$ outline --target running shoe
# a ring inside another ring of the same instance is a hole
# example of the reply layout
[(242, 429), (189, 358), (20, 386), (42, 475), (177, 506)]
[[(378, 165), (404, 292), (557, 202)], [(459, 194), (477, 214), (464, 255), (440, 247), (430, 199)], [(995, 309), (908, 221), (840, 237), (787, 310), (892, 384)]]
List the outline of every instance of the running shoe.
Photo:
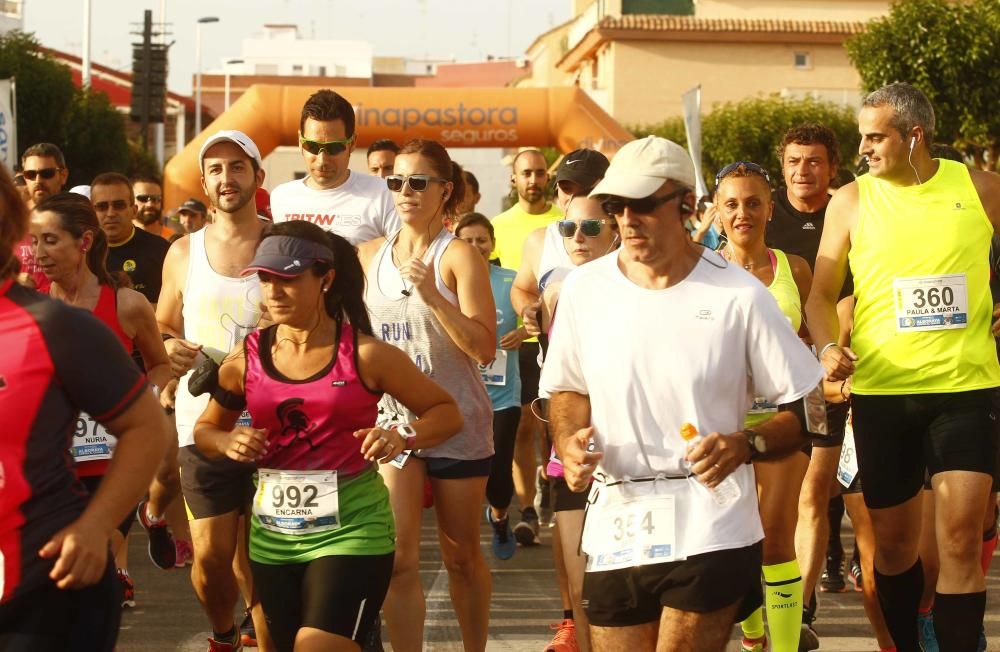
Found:
[(135, 596), (135, 590), (133, 582), (126, 571), (122, 569), (117, 569), (118, 579), (122, 588), (122, 592), (121, 609), (136, 607)]
[(858, 557), (852, 557), (849, 568), (849, 581), (853, 586), (855, 591), (860, 592), (863, 590), (863, 582), (862, 571)]
[(769, 644), (766, 635), (759, 638), (753, 639), (749, 639), (745, 637), (741, 638), (740, 652), (768, 652), (769, 648)]
[(517, 523), (513, 529), (513, 533), (517, 542), (523, 546), (530, 546), (539, 545), (540, 541), (538, 536), (539, 528), (539, 519), (534, 507), (529, 506), (521, 509), (521, 521)]
[(222, 641), (212, 638), (207, 638), (209, 645), (208, 652), (238, 652), (243, 649), (240, 638), (238, 631), (234, 639), (230, 641)]
[(366, 636), (361, 646), (362, 652), (385, 652), (381, 635), (382, 623), (380, 614), (377, 614), (373, 625)]
[(936, 637), (933, 619), (933, 611), (925, 612), (918, 612), (918, 622), (919, 642), (922, 652), (939, 652), (939, 646)]
[(176, 548), (165, 518), (151, 519), (147, 513), (147, 501), (140, 502), (136, 510), (137, 519), (148, 534), (148, 553), (151, 560), (157, 567), (163, 570), (174, 569), (176, 562)]
[(821, 576), (820, 583), (820, 590), (824, 592), (830, 592), (838, 593), (846, 591), (846, 586), (843, 575), (844, 558), (836, 558), (827, 556), (826, 561), (826, 565)]
[(485, 512), (486, 518), (492, 529), (492, 550), (496, 558), (502, 560), (508, 560), (514, 555), (516, 548), (516, 541), (509, 524), (509, 515), (498, 521), (493, 520), (491, 507), (487, 504)]
[(981, 628), (980, 635), (977, 646), (977, 652), (987, 652), (987, 641), (985, 633), (985, 628), (984, 624)]
[(251, 612), (248, 608), (245, 612), (245, 617), (239, 628), (240, 639), (242, 647), (258, 647), (256, 636), (254, 623), (252, 617)]
[(560, 623), (549, 626), (556, 632), (551, 642), (545, 647), (543, 652), (578, 652), (579, 648), (577, 643), (575, 631), (575, 622), (570, 619), (565, 619)]
[(818, 604), (815, 591), (811, 595), (809, 601), (803, 608), (801, 631), (800, 630), (799, 652), (807, 652), (818, 649), (820, 644), (818, 635), (813, 626), (813, 622), (815, 621)]
[(544, 474), (544, 467), (540, 465), (536, 471), (535, 486), (536, 492), (534, 502), (534, 506), (539, 517), (539, 522), (540, 526), (550, 528), (554, 526), (552, 501), (550, 484), (548, 479)]
[(175, 568), (181, 568), (187, 565), (193, 565), (193, 548), (190, 542), (178, 539), (175, 539), (175, 555), (176, 559), (175, 564)]

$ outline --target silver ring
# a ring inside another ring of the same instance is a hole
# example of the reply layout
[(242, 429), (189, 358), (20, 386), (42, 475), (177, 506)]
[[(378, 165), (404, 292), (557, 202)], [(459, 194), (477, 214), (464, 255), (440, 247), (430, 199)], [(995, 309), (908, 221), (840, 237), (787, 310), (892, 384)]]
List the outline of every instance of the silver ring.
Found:
[(385, 437), (380, 435), (378, 438), (378, 440), (384, 443), (388, 443), (386, 438)]

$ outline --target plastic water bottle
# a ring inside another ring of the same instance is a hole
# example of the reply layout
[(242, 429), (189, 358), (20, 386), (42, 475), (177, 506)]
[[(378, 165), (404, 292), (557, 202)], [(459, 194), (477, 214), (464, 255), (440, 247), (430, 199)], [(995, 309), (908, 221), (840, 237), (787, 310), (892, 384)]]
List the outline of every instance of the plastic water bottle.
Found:
[[(714, 488), (710, 488), (706, 486), (716, 504), (725, 507), (734, 504), (742, 495), (741, 488), (731, 474)], [(684, 423), (680, 429), (680, 434), (688, 444), (688, 449), (700, 442), (704, 437), (700, 435), (696, 427), (692, 424), (688, 423)], [(686, 462), (686, 464), (690, 469), (690, 463)]]

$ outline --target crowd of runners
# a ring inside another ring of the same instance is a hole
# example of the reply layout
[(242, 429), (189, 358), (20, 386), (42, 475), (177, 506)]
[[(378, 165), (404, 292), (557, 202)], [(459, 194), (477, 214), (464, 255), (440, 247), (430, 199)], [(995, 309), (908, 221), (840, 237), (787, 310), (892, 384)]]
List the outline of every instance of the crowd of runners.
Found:
[[(553, 560), (564, 612), (546, 652), (621, 650), (723, 650), (740, 624), (740, 650), (784, 652), (819, 648), (817, 592), (857, 589), (881, 651), (984, 651), (985, 574), (997, 544), (1000, 293), (1000, 176), (968, 167), (954, 150), (934, 144), (934, 108), (916, 87), (896, 82), (866, 96), (860, 113), (857, 179), (829, 127), (790, 124), (777, 153), (784, 178), (772, 180), (765, 161), (733, 161), (715, 174), (712, 197), (697, 197), (695, 166), (684, 147), (653, 135), (627, 143), (611, 157), (583, 148), (563, 156), (552, 172), (541, 150), (520, 149), (511, 160), (512, 207), (496, 217), (476, 212), (480, 184), (435, 140), (377, 141), (368, 149), (367, 173), (348, 169), (357, 134), (352, 104), (333, 90), (318, 91), (303, 105), (298, 138), (308, 175), (265, 193), (261, 154), (251, 138), (237, 130), (211, 133), (200, 149), (201, 184), (209, 205), (191, 197), (174, 210), (179, 222), (166, 226), (161, 180), (107, 172), (65, 193), (69, 165), (56, 144), (27, 147), (16, 175), (0, 170), (0, 650), (114, 649), (123, 609), (136, 606), (126, 540), (136, 523), (147, 531), (149, 558), (162, 570), (191, 565), (191, 582), (211, 632), (208, 650), (382, 650), (383, 627), (394, 651), (421, 650), (427, 613), (420, 571), (423, 512), (434, 509), (440, 554), (464, 650), (485, 650), (490, 629), (491, 577), (479, 536), (485, 522), (492, 534), (491, 553), (501, 565), (551, 526)], [(857, 540), (846, 560), (839, 530), (846, 506)], [(322, 227), (298, 217), (319, 213), (334, 217)]]

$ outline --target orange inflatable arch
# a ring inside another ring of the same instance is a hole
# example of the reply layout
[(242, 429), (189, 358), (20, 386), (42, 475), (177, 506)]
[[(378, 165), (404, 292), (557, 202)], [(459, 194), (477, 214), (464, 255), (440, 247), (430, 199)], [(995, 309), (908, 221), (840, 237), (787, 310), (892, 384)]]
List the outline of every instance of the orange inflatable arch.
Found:
[[(434, 139), (449, 147), (499, 147), (552, 146), (565, 153), (583, 147), (598, 149), (610, 156), (633, 137), (579, 88), (500, 88), (478, 89), (430, 88), (351, 88), (335, 89), (354, 104), (356, 115), (356, 147), (365, 148), (378, 138), (389, 138), (400, 144), (412, 138)], [(204, 197), (200, 184), (198, 152), (208, 135), (224, 129), (237, 129), (249, 135), (257, 144), (263, 157), (279, 146), (296, 146), (301, 109), (308, 97), (320, 89), (311, 87), (271, 85), (253, 85), (224, 113), (167, 163), (164, 173), (165, 206), (176, 206), (189, 197)]]

